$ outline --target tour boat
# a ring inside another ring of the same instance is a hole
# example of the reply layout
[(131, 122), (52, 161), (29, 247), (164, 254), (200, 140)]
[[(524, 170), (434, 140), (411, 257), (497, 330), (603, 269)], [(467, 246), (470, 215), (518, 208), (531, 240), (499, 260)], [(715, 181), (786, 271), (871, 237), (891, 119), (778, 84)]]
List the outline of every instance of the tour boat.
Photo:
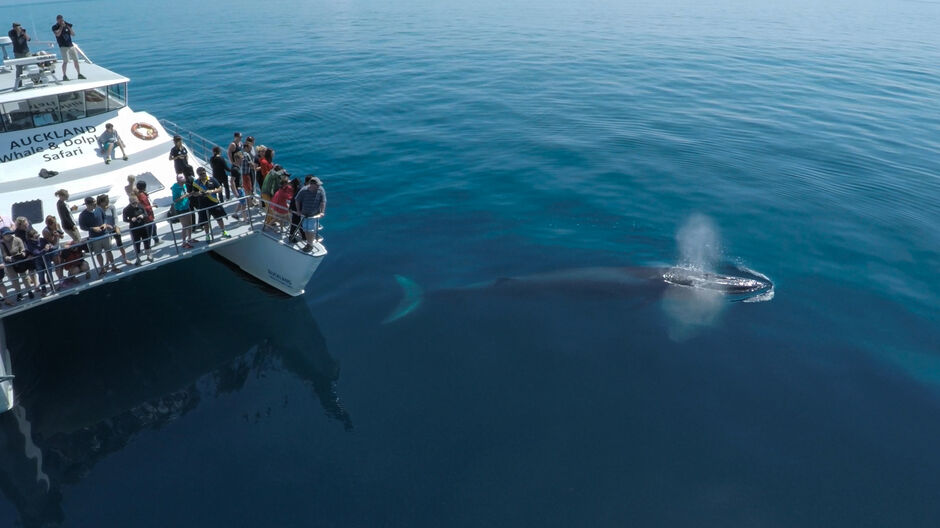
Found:
[[(96, 259), (86, 253), (85, 259), (91, 267), (90, 278), (64, 289), (53, 275), (47, 295), (24, 299), (13, 306), (0, 306), (0, 320), (29, 309), (207, 251), (213, 251), (261, 281), (290, 296), (301, 295), (326, 252), (318, 234), (311, 250), (286, 239), (283, 226), (265, 226), (263, 210), (253, 207), (239, 221), (229, 216), (225, 220), (229, 238), (222, 238), (215, 222), (210, 222), (216, 235), (188, 250), (179, 243), (179, 225), (167, 222), (167, 212), (172, 201), (170, 186), (177, 181), (173, 163), (169, 158), (173, 135), (181, 135), (189, 153), (189, 165), (207, 167), (213, 142), (145, 112), (132, 110), (128, 104), (129, 79), (91, 62), (78, 48), (83, 79), (78, 79), (73, 64), (68, 65), (69, 80), (62, 80), (60, 60), (54, 55), (41, 52), (25, 58), (12, 59), (9, 37), (0, 37), (3, 61), (0, 65), (0, 213), (6, 220), (24, 216), (41, 233), (46, 215), (58, 216), (55, 193), (59, 188), (69, 190), (69, 205), (79, 206), (75, 213), (76, 223), (86, 197), (107, 194), (119, 214), (129, 201), (124, 189), (130, 174), (147, 183), (147, 191), (154, 208), (157, 233), (162, 242), (154, 248), (153, 261), (139, 266), (124, 266), (121, 273), (98, 273)], [(0, 411), (9, 409), (13, 403), (11, 364), (3, 329), (0, 324)], [(96, 139), (111, 123), (125, 144), (126, 161), (116, 147), (113, 161), (107, 164)], [(126, 225), (121, 221), (127, 253), (134, 253)], [(229, 214), (236, 208), (236, 198), (223, 204)], [(9, 293), (14, 295), (9, 278), (5, 279)]]

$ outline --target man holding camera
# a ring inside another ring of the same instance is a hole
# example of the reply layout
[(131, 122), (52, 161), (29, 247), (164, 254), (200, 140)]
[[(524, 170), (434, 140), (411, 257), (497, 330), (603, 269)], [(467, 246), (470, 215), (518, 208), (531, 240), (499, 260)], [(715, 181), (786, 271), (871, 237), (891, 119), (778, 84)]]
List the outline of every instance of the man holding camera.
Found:
[(23, 58), (28, 57), (30, 52), (28, 45), (31, 38), (18, 22), (13, 22), (12, 28), (8, 33), (9, 38), (11, 39), (14, 53), (14, 58)]
[[(17, 22), (13, 22), (12, 28), (8, 33), (9, 38), (11, 39), (14, 53), (14, 58), (25, 58), (29, 56), (30, 52), (28, 45), (28, 41), (31, 39), (24, 28)], [(16, 74), (17, 78), (21, 75), (24, 67), (21, 65), (16, 65)]]
[(61, 14), (56, 17), (56, 24), (51, 27), (59, 46), (62, 60), (62, 80), (67, 82), (68, 78), (66, 72), (68, 62), (70, 58), (73, 62), (79, 79), (87, 79), (81, 74), (78, 59), (78, 53), (72, 42), (72, 38), (75, 34), (71, 23), (66, 22)]

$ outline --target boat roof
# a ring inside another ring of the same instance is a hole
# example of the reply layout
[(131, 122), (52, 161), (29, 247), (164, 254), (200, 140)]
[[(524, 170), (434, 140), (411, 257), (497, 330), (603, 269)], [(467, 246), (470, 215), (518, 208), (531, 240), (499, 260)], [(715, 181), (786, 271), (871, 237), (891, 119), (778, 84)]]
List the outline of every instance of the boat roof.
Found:
[[(127, 83), (129, 79), (112, 71), (93, 63), (81, 62), (80, 65), (82, 74), (87, 78), (83, 80), (77, 78), (73, 65), (69, 67), (70, 80), (66, 81), (57, 80), (57, 81), (31, 87), (25, 87), (14, 91), (16, 68), (11, 66), (7, 68), (0, 68), (0, 104), (45, 96), (54, 95), (122, 83)], [(61, 67), (57, 59), (55, 78), (61, 80)]]

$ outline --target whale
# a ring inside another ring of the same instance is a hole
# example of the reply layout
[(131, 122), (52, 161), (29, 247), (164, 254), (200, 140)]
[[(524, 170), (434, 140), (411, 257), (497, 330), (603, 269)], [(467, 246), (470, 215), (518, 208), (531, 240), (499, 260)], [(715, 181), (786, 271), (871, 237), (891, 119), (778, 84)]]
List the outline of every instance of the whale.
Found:
[[(559, 296), (579, 298), (617, 298), (658, 295), (672, 289), (680, 289), (723, 296), (730, 302), (758, 302), (772, 300), (774, 293), (774, 284), (767, 276), (742, 266), (727, 264), (715, 272), (684, 266), (619, 267), (592, 267), (565, 269), (518, 276), (501, 277), (493, 280), (450, 289), (434, 290), (435, 295), (456, 294), (483, 291), (516, 297)], [(425, 294), (423, 288), (411, 279), (401, 275), (395, 275), (395, 279), (402, 290), (402, 299), (382, 323), (391, 323), (416, 311), (424, 303)]]

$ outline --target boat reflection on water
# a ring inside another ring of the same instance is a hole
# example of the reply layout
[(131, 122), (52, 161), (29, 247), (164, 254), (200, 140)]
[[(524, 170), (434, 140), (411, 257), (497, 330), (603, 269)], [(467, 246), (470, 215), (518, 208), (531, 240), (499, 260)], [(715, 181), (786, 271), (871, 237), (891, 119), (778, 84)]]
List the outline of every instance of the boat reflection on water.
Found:
[[(64, 521), (61, 486), (79, 482), (102, 459), (122, 449), (138, 433), (162, 427), (196, 408), (204, 399), (241, 390), (249, 377), (276, 370), (290, 373), (312, 388), (326, 414), (350, 431), (353, 422), (336, 394), (339, 364), (328, 352), (325, 341), (304, 299), (266, 296), (250, 281), (238, 281), (221, 262), (205, 257), (130, 279), (98, 292), (8, 318), (5, 322), (16, 375), (15, 386), (18, 397), (14, 410), (0, 415), (0, 490), (17, 509), (24, 527), (57, 526)], [(173, 282), (172, 291), (164, 285)]]

